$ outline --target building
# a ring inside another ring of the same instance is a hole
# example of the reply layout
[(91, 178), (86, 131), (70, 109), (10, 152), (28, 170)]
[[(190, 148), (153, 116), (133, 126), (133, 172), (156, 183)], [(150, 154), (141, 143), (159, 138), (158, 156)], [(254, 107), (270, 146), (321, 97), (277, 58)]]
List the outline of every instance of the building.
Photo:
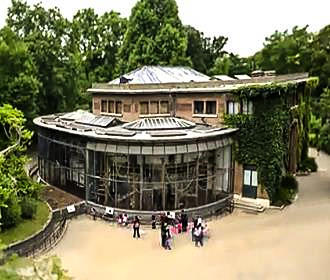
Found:
[(77, 194), (89, 201), (122, 209), (145, 210), (168, 210), (203, 206), (235, 195), (240, 198), (246, 196), (266, 205), (270, 205), (267, 193), (261, 190), (256, 169), (252, 168), (244, 170), (244, 166), (235, 161), (232, 147), (238, 129), (225, 126), (224, 121), (225, 114), (253, 114), (254, 106), (251, 100), (242, 100), (238, 102), (232, 93), (243, 85), (266, 85), (272, 83), (280, 84), (291, 83), (304, 85), (309, 77), (305, 74), (295, 74), (280, 76), (261, 76), (238, 79), (218, 77), (212, 78), (186, 67), (173, 67), (145, 66), (106, 84), (96, 84), (88, 91), (93, 97), (93, 113), (79, 111), (38, 117), (33, 121), (38, 128), (39, 174), (46, 182)]

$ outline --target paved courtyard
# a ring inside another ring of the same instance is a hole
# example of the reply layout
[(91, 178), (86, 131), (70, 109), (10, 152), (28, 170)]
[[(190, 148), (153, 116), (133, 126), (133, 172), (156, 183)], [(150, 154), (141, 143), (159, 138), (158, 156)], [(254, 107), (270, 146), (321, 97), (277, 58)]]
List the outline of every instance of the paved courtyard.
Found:
[(307, 177), (299, 177), (300, 189), (298, 200), (292, 205), (282, 211), (271, 210), (259, 215), (248, 214), (237, 211), (230, 215), (220, 219), (216, 219), (208, 223), (212, 236), (203, 248), (194, 248), (189, 235), (177, 236), (174, 241), (174, 247), (172, 251), (165, 251), (159, 245), (159, 230), (144, 229), (145, 233), (141, 240), (133, 240), (130, 230), (121, 228), (102, 221), (93, 221), (87, 217), (81, 217), (71, 222), (63, 239), (51, 253), (55, 253), (62, 259), (63, 265), (76, 280), (94, 280), (112, 279), (116, 280), (133, 279), (185, 279), (194, 280), (227, 279), (330, 279), (330, 157), (322, 153), (317, 159), (320, 171)]

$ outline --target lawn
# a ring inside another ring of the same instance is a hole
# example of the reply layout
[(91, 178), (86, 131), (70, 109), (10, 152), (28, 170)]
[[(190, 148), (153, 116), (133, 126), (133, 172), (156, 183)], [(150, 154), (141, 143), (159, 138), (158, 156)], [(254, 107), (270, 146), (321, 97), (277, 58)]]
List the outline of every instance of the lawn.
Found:
[(36, 216), (33, 219), (29, 220), (24, 220), (15, 227), (9, 229), (2, 232), (0, 232), (0, 240), (6, 245), (8, 245), (17, 241), (22, 240), (32, 235), (42, 229), (44, 225), (47, 221), (49, 216), (50, 211), (46, 203), (39, 201), (38, 203)]

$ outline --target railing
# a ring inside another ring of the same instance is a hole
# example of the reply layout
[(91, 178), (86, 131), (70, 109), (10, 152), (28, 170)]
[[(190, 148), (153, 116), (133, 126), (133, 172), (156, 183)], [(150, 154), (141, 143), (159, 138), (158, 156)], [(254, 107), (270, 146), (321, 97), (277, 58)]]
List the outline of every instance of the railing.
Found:
[[(105, 214), (106, 207), (89, 201), (86, 201), (86, 214), (92, 214), (91, 208), (93, 208), (95, 216), (106, 220), (113, 221), (121, 214), (126, 214), (130, 217), (139, 216), (142, 223), (150, 224), (152, 215), (159, 215), (162, 213), (167, 212), (167, 210), (161, 211), (150, 211), (130, 210), (115, 208), (113, 208), (115, 214), (111, 216)], [(206, 218), (222, 215), (226, 213), (232, 213), (234, 207), (232, 194), (218, 201), (205, 205), (197, 207), (185, 209), (185, 213), (190, 217), (194, 217), (199, 216)], [(176, 214), (181, 213), (181, 210), (170, 210)]]

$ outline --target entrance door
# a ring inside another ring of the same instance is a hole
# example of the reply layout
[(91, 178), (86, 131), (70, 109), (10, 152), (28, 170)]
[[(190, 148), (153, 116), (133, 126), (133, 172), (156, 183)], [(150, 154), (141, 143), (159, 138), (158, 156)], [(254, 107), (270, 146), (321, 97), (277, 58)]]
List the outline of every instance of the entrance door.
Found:
[(249, 166), (251, 167), (244, 167), (243, 189), (242, 195), (244, 196), (242, 197), (254, 198), (254, 200), (257, 196), (257, 188), (258, 184), (257, 173), (256, 168)]

